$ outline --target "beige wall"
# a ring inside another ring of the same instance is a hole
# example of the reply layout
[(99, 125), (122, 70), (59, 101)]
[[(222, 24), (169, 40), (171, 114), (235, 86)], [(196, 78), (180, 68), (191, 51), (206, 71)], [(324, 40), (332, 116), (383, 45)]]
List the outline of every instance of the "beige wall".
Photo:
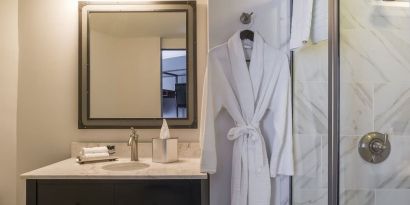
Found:
[(12, 205), (16, 203), (16, 142), (17, 138), (16, 131), (17, 103), (17, 86), (18, 64), (18, 30), (17, 23), (18, 17), (17, 13), (18, 9), (18, 0), (2, 0), (0, 3), (0, 65), (0, 146), (0, 205)]
[(162, 38), (161, 41), (161, 47), (164, 49), (179, 49), (186, 48), (186, 38)]
[(90, 116), (94, 118), (134, 118), (138, 117), (149, 118), (161, 118), (161, 63), (160, 56), (161, 48), (160, 37), (154, 37), (126, 38), (93, 31), (91, 31), (91, 38), (90, 45), (91, 49), (90, 56), (91, 65), (90, 74)]
[[(19, 0), (19, 23), (20, 45), (18, 107), (17, 133), (18, 139), (17, 151), (18, 159), (18, 174), (70, 157), (70, 141), (126, 141), (130, 130), (77, 130), (77, 100), (78, 84), (77, 80), (78, 46), (78, 13), (76, 0), (39, 0), (35, 1), (29, 0)], [(198, 29), (198, 97), (201, 98), (202, 82), (206, 62), (207, 45), (206, 0), (199, 0), (197, 5)], [(187, 130), (171, 130), (171, 135), (178, 137), (183, 141), (198, 141), (198, 129), (189, 129)], [(142, 140), (147, 141), (154, 137), (158, 137), (159, 130), (141, 130)], [(24, 181), (20, 180), (18, 191), (18, 200), (21, 205), (25, 204)]]

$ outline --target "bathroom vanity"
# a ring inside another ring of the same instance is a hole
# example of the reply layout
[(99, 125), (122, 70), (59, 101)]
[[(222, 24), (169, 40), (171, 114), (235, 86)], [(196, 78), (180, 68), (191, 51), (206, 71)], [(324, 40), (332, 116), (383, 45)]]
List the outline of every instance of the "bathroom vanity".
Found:
[(162, 204), (173, 205), (203, 205), (208, 204), (208, 179), (207, 174), (199, 172), (199, 158), (184, 158), (174, 163), (165, 164), (153, 163), (150, 158), (144, 158), (137, 162), (130, 162), (130, 158), (121, 158), (117, 161), (88, 164), (81, 165), (77, 163), (75, 158), (71, 158), (24, 174), (21, 176), (26, 179), (26, 191), (27, 205), (132, 205), (158, 205)]
[[(78, 116), (78, 129), (129, 129), (130, 127), (155, 129), (161, 127), (164, 118), (171, 128), (179, 128), (190, 129), (197, 128), (196, 69), (196, 1), (144, 2), (87, 2), (79, 2), (79, 19)], [(71, 158), (21, 175), (26, 181), (26, 205), (163, 205), (208, 205), (208, 176), (199, 170), (199, 146), (186, 145), (178, 143), (177, 162), (165, 164), (153, 163), (151, 145), (139, 144), (140, 150), (133, 149), (130, 156), (130, 148), (123, 143), (115, 144), (117, 149), (115, 155), (120, 160), (114, 161), (79, 165), (75, 159), (81, 147), (107, 146), (73, 143)], [(139, 153), (143, 156), (138, 162), (131, 162), (129, 157)], [(190, 154), (183, 154), (190, 150), (194, 147), (198, 148)], [(139, 142), (134, 139), (134, 145)]]

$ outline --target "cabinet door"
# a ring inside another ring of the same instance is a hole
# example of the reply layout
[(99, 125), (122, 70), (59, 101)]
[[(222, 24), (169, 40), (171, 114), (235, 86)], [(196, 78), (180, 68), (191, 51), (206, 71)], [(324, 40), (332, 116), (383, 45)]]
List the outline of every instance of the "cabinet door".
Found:
[(128, 182), (123, 182), (115, 184), (115, 205), (200, 205), (201, 192), (200, 185), (201, 187), (200, 180), (140, 180), (142, 181)]
[(113, 205), (113, 185), (109, 183), (83, 182), (70, 181), (60, 182), (62, 181), (39, 181), (37, 187), (37, 199), (38, 205)]

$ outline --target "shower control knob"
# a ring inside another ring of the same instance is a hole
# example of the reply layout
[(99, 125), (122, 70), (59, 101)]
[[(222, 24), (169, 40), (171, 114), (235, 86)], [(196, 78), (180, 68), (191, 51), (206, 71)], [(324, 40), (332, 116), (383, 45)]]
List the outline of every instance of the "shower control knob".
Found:
[(358, 146), (358, 150), (361, 157), (366, 161), (371, 163), (376, 164), (380, 163), (386, 160), (390, 154), (391, 150), (391, 145), (388, 138), (388, 136), (389, 135), (376, 132), (372, 132), (363, 136), (360, 141)]

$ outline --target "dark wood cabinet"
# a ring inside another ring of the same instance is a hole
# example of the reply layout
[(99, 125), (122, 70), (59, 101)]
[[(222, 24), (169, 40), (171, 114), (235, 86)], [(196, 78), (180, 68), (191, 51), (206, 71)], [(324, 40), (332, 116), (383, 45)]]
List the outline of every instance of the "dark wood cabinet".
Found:
[(43, 181), (39, 180), (37, 184), (37, 203), (43, 205), (109, 205), (113, 205), (114, 200), (113, 189), (112, 185), (110, 184), (94, 182), (88, 182), (84, 183), (80, 182), (67, 182), (63, 183), (52, 181)]
[(192, 179), (186, 180), (87, 180), (27, 180), (27, 205), (119, 205), (208, 205), (208, 180), (196, 180)]
[(197, 188), (201, 186), (199, 180), (160, 181), (161, 180), (155, 181), (134, 182), (128, 183), (130, 182), (117, 183), (115, 186), (115, 205), (133, 205), (137, 204), (146, 205), (159, 205), (163, 204), (172, 205), (201, 205), (200, 201), (196, 199), (201, 199), (201, 190)]

